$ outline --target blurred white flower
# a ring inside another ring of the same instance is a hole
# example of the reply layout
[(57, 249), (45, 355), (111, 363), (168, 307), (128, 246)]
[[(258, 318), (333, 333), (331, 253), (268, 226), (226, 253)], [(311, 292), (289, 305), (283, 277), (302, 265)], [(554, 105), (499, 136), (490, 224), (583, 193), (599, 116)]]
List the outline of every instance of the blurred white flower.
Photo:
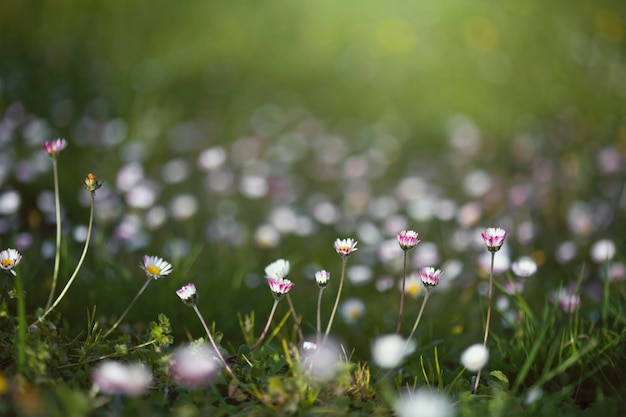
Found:
[(516, 276), (524, 278), (529, 277), (535, 274), (537, 270), (537, 265), (533, 259), (527, 256), (523, 256), (516, 261), (511, 264), (511, 269)]
[(181, 385), (190, 388), (202, 387), (214, 381), (221, 369), (221, 365), (217, 356), (212, 348), (204, 344), (195, 346), (186, 346), (178, 349), (171, 359), (170, 370), (171, 374), (174, 380)]
[(389, 334), (378, 337), (372, 344), (371, 349), (372, 359), (375, 364), (382, 368), (389, 369), (394, 368), (401, 364), (404, 359), (414, 351), (415, 347), (415, 343), (410, 340), (407, 344), (407, 340), (396, 334)]
[(603, 263), (612, 260), (615, 255), (616, 251), (615, 245), (613, 241), (608, 239), (604, 239), (596, 242), (592, 245), (590, 253), (593, 261), (597, 263)]
[(360, 299), (356, 298), (346, 298), (342, 303), (340, 309), (343, 320), (347, 323), (350, 324), (356, 323), (358, 320), (364, 316), (366, 309), (364, 302)]
[(461, 358), (461, 362), (464, 367), (470, 371), (477, 371), (483, 368), (487, 364), (489, 357), (489, 353), (487, 348), (481, 344), (474, 344), (469, 347), (462, 353)]
[(449, 417), (454, 415), (454, 409), (449, 399), (442, 395), (430, 390), (421, 389), (411, 393), (405, 393), (398, 397), (395, 402), (393, 407), (398, 417)]
[(108, 360), (99, 364), (94, 370), (92, 374), (92, 379), (94, 384), (100, 391), (111, 395), (120, 394), (134, 397), (142, 395), (148, 388), (152, 380), (152, 375), (148, 369), (142, 364), (137, 363), (133, 364), (126, 364), (116, 361)]

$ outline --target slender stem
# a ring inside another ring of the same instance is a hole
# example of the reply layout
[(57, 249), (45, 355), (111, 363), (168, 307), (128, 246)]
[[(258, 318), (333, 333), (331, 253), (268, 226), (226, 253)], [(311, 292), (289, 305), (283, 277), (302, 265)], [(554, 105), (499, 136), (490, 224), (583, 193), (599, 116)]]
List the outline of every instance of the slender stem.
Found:
[(56, 227), (56, 250), (52, 282), (50, 293), (44, 310), (49, 310), (56, 288), (58, 278), (60, 261), (61, 229), (60, 201), (59, 194), (58, 167), (56, 158), (52, 158), (53, 168), (54, 193), (55, 197)]
[(269, 316), (268, 320), (264, 329), (262, 333), (259, 338), (251, 348), (250, 347), (251, 352), (255, 350), (260, 346), (268, 331), (270, 326), (270, 324), (275, 313), (279, 300), (280, 299), (275, 299), (274, 303)]
[[(491, 260), (489, 280), (488, 299), (488, 305), (486, 323), (483, 345), (486, 348), (489, 332), (491, 313), (492, 302), (493, 282), (493, 276), (494, 264), (495, 252), (491, 252)], [(481, 373), (482, 369), (480, 369), (477, 374), (473, 390), (473, 393), (476, 394), (478, 389)]]
[(154, 278), (149, 277), (134, 298), (126, 309), (118, 319), (102, 338), (106, 338), (111, 332), (117, 328), (132, 307), (135, 303), (139, 297), (145, 290), (149, 284), (153, 279)]
[(287, 293), (286, 296), (289, 306), (290, 310), (295, 322), (296, 322), (296, 327), (300, 341), (300, 342), (304, 342), (304, 337), (300, 326), (301, 318), (299, 319), (297, 315), (292, 301), (289, 293)]
[(226, 370), (229, 375), (233, 378), (234, 382), (240, 382), (232, 370), (227, 363), (221, 352), (218, 347), (203, 317), (196, 305), (194, 303), (193, 308), (200, 320), (206, 332), (210, 342), (218, 357), (222, 363)]
[(400, 304), (399, 309), (398, 320), (396, 330), (396, 334), (399, 334), (400, 332), (402, 320), (404, 304), (405, 292), (406, 271), (407, 267), (407, 252), (405, 249), (404, 254), (404, 260), (403, 273), (401, 293)]
[(425, 295), (419, 312), (413, 327), (407, 339), (407, 345), (413, 336), (419, 324), (427, 302), (430, 294), (430, 289), (426, 289), (426, 293)]
[(329, 335), (332, 325), (334, 317), (336, 313), (339, 302), (341, 295), (344, 280), (347, 261), (347, 257), (342, 257), (342, 267), (339, 287), (333, 309), (330, 316), (329, 320), (322, 343), (325, 343)]
[(323, 286), (319, 291), (318, 299), (317, 304), (317, 329), (316, 336), (317, 334), (316, 341), (318, 345), (319, 345), (321, 341), (321, 306), (322, 295), (324, 290)]
[(25, 364), (26, 326), (26, 316), (25, 297), (24, 295), (21, 276), (17, 273), (15, 278), (16, 284), (18, 318), (18, 332), (17, 355), (17, 373), (22, 375)]
[(95, 193), (91, 191), (91, 199), (90, 214), (88, 226), (88, 230), (85, 242), (82, 253), (77, 265), (70, 278), (61, 292), (55, 301), (51, 306), (47, 307), (45, 311), (38, 319), (39, 322), (44, 321), (43, 320), (59, 303), (66, 293), (73, 282), (77, 276), (80, 269), (84, 261), (89, 245), (92, 231), (93, 227), (94, 207), (94, 203)]

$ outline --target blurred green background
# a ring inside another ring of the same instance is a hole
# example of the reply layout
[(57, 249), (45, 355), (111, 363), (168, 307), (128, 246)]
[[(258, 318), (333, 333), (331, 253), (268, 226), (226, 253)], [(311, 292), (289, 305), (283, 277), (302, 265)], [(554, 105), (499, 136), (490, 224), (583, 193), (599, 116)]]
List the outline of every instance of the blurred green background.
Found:
[[(441, 160), (429, 156), (461, 151), (448, 148), (451, 121), (460, 114), (479, 128), (486, 152), (477, 165), (492, 166), (494, 173), (514, 174), (511, 160), (519, 148), (508, 149), (511, 138), (530, 134), (536, 149), (566, 154), (565, 168), (576, 165), (575, 173), (562, 181), (589, 186), (595, 170), (573, 156), (614, 144), (626, 150), (626, 63), (624, 57), (626, 3), (613, 1), (393, 1), (200, 1), (88, 1), (82, 0), (0, 1), (0, 114), (20, 102), (27, 113), (46, 120), (43, 138), (66, 137), (71, 145), (60, 158), (62, 199), (72, 223), (85, 223), (87, 214), (75, 197), (82, 177), (91, 170), (113, 188), (119, 168), (131, 159), (132, 143), (146, 144), (141, 160), (147, 175), (158, 176), (161, 166), (173, 155), (193, 160), (200, 149), (215, 145), (236, 146), (235, 141), (247, 136), (272, 140), (290, 129), (289, 122), (315, 118), (314, 135), (321, 131), (346, 138), (356, 152), (365, 152), (373, 144), (388, 152), (386, 175), (371, 182), (372, 195), (388, 193), (398, 179), (425, 166), (432, 178), (457, 191), (459, 204), (469, 199), (457, 189), (466, 169), (437, 171)], [(323, 225), (311, 236), (286, 235), (279, 247), (260, 251), (250, 241), (241, 246), (206, 243), (203, 223), (226, 213), (254, 227), (261, 223), (273, 203), (228, 195), (222, 198), (203, 192), (201, 174), (193, 173), (189, 180), (169, 188), (162, 200), (178, 192), (197, 193), (205, 209), (191, 221), (170, 222), (153, 235), (145, 250), (159, 256), (168, 238), (183, 238), (192, 243), (188, 256), (173, 259), (176, 278), (159, 281), (147, 289), (151, 293), (129, 316), (131, 320), (155, 319), (159, 310), (175, 316), (174, 325), (187, 321), (197, 335), (202, 334), (190, 311), (172, 295), (175, 289), (193, 279), (209, 303), (200, 306), (237, 340), (236, 313), (257, 310), (262, 321), (271, 306), (271, 294), (244, 286), (246, 277), (280, 256), (291, 259), (296, 281), (310, 262), (321, 264), (338, 275), (339, 261), (330, 248), (335, 237), (343, 236), (341, 225)], [(82, 324), (86, 308), (94, 304), (109, 318), (117, 316), (139, 287), (141, 250), (122, 251), (108, 257), (106, 247), (114, 226), (101, 223), (83, 275), (72, 292), (87, 296), (68, 298), (62, 308), (64, 315)], [(24, 201), (19, 231), (39, 223), (28, 215), (39, 189), (51, 189), (50, 176), (39, 176), (29, 185), (6, 182), (19, 190)], [(564, 228), (567, 198), (543, 211), (553, 244)], [(419, 233), (441, 244), (456, 225), (417, 223)], [(317, 187), (346, 206), (346, 188), (342, 181), (324, 181)], [(23, 265), (33, 292), (50, 261)], [(17, 158), (34, 151), (18, 134), (2, 152)], [(310, 297), (304, 311), (309, 318), (314, 310), (313, 282), (295, 287), (294, 297)], [(110, 144), (90, 139), (92, 121), (114, 130)], [(396, 291), (370, 307), (372, 316), (397, 304)], [(369, 260), (375, 253), (363, 249), (361, 262), (370, 263), (379, 275), (385, 269)], [(72, 259), (82, 246), (70, 241), (63, 252)], [(175, 129), (192, 122), (191, 143)], [(385, 329), (376, 322), (359, 329), (368, 335)], [(304, 167), (277, 165), (280, 170), (309, 175)], [(350, 290), (348, 294), (366, 297), (375, 291), (363, 287)], [(502, 207), (493, 204), (485, 222), (502, 214)], [(293, 181), (301, 196), (312, 190), (300, 180)], [(41, 228), (43, 238), (53, 235), (51, 224)], [(67, 262), (63, 273), (70, 274), (73, 262)], [(451, 321), (468, 319), (460, 311)], [(482, 312), (476, 311), (475, 323), (477, 331)], [(418, 305), (410, 306), (407, 317), (414, 315)], [(563, 273), (576, 276), (574, 267)], [(443, 256), (453, 252), (443, 246)], [(457, 294), (447, 294), (453, 304)], [(241, 147), (258, 144), (242, 142)]]
[(198, 117), (217, 125), (219, 138), (227, 140), (246, 127), (245, 120), (264, 103), (305, 107), (332, 125), (347, 121), (385, 123), (404, 136), (411, 136), (416, 144), (435, 140), (448, 116), (463, 113), (500, 139), (554, 116), (570, 117), (589, 128), (612, 122), (622, 114), (626, 88), (626, 67), (624, 61), (624, 4), (620, 2), (548, 1), (420, 1), (199, 1), (96, 1), (66, 0), (29, 2), (8, 0), (0, 4), (2, 98), (5, 104), (19, 99), (33, 112), (46, 115), (59, 100), (71, 100), (74, 115), (81, 112), (96, 98), (105, 100), (110, 115), (121, 115), (133, 125), (146, 109), (159, 108), (166, 121)]

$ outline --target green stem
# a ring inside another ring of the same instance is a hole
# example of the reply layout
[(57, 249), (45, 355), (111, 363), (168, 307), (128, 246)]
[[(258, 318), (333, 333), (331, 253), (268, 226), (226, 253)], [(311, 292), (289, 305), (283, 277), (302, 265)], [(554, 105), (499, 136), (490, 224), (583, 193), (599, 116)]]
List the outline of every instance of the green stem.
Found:
[(61, 229), (60, 201), (59, 194), (58, 168), (57, 163), (57, 158), (52, 158), (53, 168), (53, 174), (55, 202), (56, 222), (56, 250), (52, 282), (50, 293), (44, 310), (49, 311), (56, 288), (58, 278), (60, 261)]
[(25, 364), (26, 326), (26, 316), (25, 297), (24, 295), (21, 276), (17, 273), (15, 278), (16, 284), (18, 318), (18, 328), (17, 357), (17, 373), (22, 375)]
[(134, 298), (126, 309), (114, 324), (107, 332), (102, 338), (106, 338), (111, 332), (117, 328), (129, 311), (135, 303), (141, 294), (144, 292), (148, 285), (153, 279), (154, 278), (149, 277)]
[(255, 350), (260, 346), (268, 331), (270, 326), (270, 324), (275, 313), (279, 300), (280, 299), (275, 298), (274, 303), (269, 316), (268, 320), (264, 329), (258, 340), (255, 343), (250, 349), (251, 352)]
[(341, 296), (345, 273), (347, 261), (347, 257), (342, 257), (342, 267), (339, 287), (333, 309), (330, 316), (329, 320), (322, 343), (324, 343), (327, 341), (332, 325), (338, 306)]
[(196, 305), (194, 303), (193, 308), (200, 320), (206, 332), (210, 342), (216, 354), (222, 363), (226, 370), (233, 380), (233, 381), (238, 383), (239, 381), (238, 379), (226, 361), (218, 347), (202, 315)]
[(296, 324), (296, 327), (300, 341), (301, 342), (305, 341), (304, 340), (303, 332), (302, 332), (300, 324), (301, 319), (299, 319), (296, 313), (295, 308), (292, 301), (289, 293), (287, 293), (286, 296), (290, 310)]
[(427, 288), (426, 291), (421, 307), (413, 327), (407, 339), (407, 344), (409, 343), (415, 332), (419, 324), (427, 302), (430, 294), (430, 289)]
[(321, 341), (321, 305), (322, 296), (324, 289), (325, 288), (320, 288), (318, 297), (317, 306), (317, 329), (316, 336), (317, 334), (316, 341), (318, 345), (319, 345)]
[(401, 293), (400, 304), (399, 309), (398, 320), (396, 330), (396, 334), (399, 334), (400, 332), (402, 320), (404, 304), (405, 292), (406, 271), (407, 267), (407, 252), (405, 249), (404, 254), (404, 260), (403, 273)]
[[(491, 260), (489, 280), (488, 299), (488, 306), (483, 346), (486, 347), (488, 339), (490, 325), (491, 311), (492, 303), (493, 281), (494, 260), (495, 256), (495, 252), (491, 252)], [(481, 373), (482, 369), (480, 369), (477, 374), (473, 390), (473, 393), (476, 394), (478, 389)]]
[(60, 302), (77, 276), (81, 268), (85, 258), (89, 245), (92, 231), (93, 227), (94, 207), (94, 203), (95, 193), (91, 191), (91, 197), (90, 214), (88, 226), (88, 230), (85, 242), (81, 256), (77, 265), (70, 278), (61, 292), (55, 301), (51, 306), (47, 307), (44, 313), (39, 317), (38, 321), (41, 322)]

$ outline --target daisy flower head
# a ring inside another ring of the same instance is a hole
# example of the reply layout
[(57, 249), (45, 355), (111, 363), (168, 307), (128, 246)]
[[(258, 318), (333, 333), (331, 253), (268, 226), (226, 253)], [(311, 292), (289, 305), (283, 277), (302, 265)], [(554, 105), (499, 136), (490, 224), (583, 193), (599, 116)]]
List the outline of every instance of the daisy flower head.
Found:
[(334, 243), (334, 248), (338, 254), (345, 258), (351, 255), (354, 251), (358, 250), (356, 246), (358, 242), (351, 238), (341, 239), (338, 238)]
[(157, 256), (152, 256), (144, 255), (143, 259), (143, 263), (138, 266), (145, 271), (147, 276), (154, 278), (156, 280), (164, 276), (169, 275), (172, 271), (172, 265), (168, 262)]
[(284, 295), (288, 293), (294, 285), (294, 283), (287, 279), (283, 279), (271, 277), (267, 280), (271, 291), (276, 299), (280, 299)]
[(616, 248), (615, 243), (611, 240), (607, 239), (603, 239), (594, 243), (591, 248), (590, 253), (591, 257), (594, 262), (602, 264), (613, 259), (616, 252)]
[(535, 274), (537, 270), (537, 265), (535, 261), (531, 258), (527, 256), (523, 256), (516, 261), (511, 264), (511, 269), (515, 275), (519, 277), (526, 278), (531, 276)]
[(443, 276), (444, 272), (440, 270), (433, 267), (423, 267), (418, 271), (418, 275), (420, 278), (424, 286), (428, 289), (437, 286), (440, 280)]
[(196, 288), (193, 283), (189, 283), (175, 292), (181, 299), (184, 303), (190, 306), (195, 306), (197, 302), (198, 297)]
[(420, 241), (418, 238), (418, 233), (412, 230), (403, 230), (397, 234), (397, 239), (400, 246), (402, 250), (407, 251), (411, 249), (417, 245)]
[(16, 249), (10, 248), (0, 251), (0, 268), (10, 273), (14, 276), (16, 276), (14, 269), (19, 263), (23, 257), (21, 255)]
[(265, 271), (267, 278), (283, 279), (287, 277), (289, 273), (290, 269), (290, 264), (288, 260), (283, 259), (279, 259), (266, 266)]
[(94, 192), (102, 186), (102, 181), (98, 180), (96, 176), (92, 173), (88, 173), (86, 177), (84, 178), (83, 185), (86, 191)]
[(487, 363), (489, 358), (489, 353), (487, 348), (481, 344), (474, 344), (469, 347), (462, 353), (461, 358), (461, 364), (467, 369), (474, 372), (478, 371), (484, 367)]
[(65, 139), (59, 138), (60, 139), (55, 139), (51, 141), (44, 142), (43, 147), (45, 151), (51, 158), (56, 159), (61, 152), (67, 147), (68, 143)]
[(500, 228), (496, 228), (490, 227), (485, 230), (481, 235), (487, 248), (491, 252), (495, 252), (499, 251), (505, 240), (508, 234), (504, 229)]
[(328, 272), (324, 270), (320, 270), (315, 273), (315, 279), (317, 283), (320, 288), (325, 288), (327, 285), (329, 281), (330, 277), (330, 272)]

